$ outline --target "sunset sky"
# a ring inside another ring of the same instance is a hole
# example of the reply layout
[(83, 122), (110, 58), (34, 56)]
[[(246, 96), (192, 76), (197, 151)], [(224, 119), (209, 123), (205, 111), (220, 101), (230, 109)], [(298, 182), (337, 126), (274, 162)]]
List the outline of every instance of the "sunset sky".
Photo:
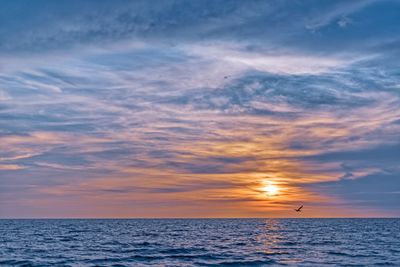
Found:
[[(1, 1), (0, 16), (0, 218), (88, 217), (388, 217), (400, 215), (400, 1), (371, 0), (361, 1), (238, 1), (222, 0), (166, 1), (22, 1)], [(293, 212), (300, 204), (305, 206), (301, 213)]]

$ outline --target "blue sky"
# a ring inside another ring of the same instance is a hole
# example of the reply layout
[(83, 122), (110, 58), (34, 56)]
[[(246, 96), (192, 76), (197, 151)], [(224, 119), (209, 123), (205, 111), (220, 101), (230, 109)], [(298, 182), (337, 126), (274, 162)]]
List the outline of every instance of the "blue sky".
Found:
[[(147, 1), (18, 1), (2, 2), (0, 12), (0, 200), (0, 217), (292, 217), (292, 205), (305, 204), (309, 217), (349, 216), (400, 216), (400, 71), (400, 1), (162, 1), (151, 3)], [(279, 188), (278, 194), (272, 196), (262, 190), (269, 183)]]

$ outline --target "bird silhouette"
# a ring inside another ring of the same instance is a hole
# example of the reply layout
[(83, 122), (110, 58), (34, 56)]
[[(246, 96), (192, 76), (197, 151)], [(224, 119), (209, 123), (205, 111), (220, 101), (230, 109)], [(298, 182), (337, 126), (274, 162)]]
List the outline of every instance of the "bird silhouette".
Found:
[(295, 209), (294, 210), (294, 211), (299, 212), (301, 212), (301, 210), (303, 207), (303, 206), (302, 204), (299, 208)]

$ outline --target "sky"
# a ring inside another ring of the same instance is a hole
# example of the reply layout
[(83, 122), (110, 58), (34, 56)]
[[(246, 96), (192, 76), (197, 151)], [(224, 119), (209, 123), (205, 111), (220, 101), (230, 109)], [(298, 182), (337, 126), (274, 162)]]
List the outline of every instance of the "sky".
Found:
[[(389, 0), (343, 1), (277, 1), (193, 0), (139, 1), (16, 0), (0, 2), (0, 218), (60, 218), (213, 217), (399, 217), (400, 212), (400, 1)], [(302, 213), (292, 210), (304, 204)]]

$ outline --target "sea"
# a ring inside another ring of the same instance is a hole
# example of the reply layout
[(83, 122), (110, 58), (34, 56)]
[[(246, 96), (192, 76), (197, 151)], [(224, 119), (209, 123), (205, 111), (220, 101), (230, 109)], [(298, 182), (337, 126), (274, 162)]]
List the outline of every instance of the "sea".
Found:
[(400, 266), (400, 219), (1, 219), (0, 224), (0, 266)]

